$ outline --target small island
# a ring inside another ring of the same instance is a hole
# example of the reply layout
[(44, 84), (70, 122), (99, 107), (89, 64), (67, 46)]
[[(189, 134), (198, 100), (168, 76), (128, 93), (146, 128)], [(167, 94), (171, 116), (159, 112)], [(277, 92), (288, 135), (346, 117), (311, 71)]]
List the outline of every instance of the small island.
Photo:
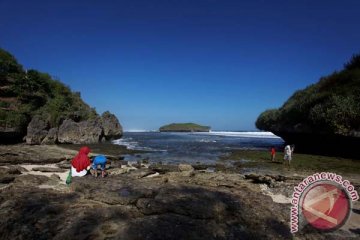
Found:
[(165, 125), (161, 127), (160, 127), (159, 131), (162, 132), (208, 132), (210, 131), (210, 127), (208, 126), (202, 126), (198, 124), (192, 123), (173, 123), (171, 124)]

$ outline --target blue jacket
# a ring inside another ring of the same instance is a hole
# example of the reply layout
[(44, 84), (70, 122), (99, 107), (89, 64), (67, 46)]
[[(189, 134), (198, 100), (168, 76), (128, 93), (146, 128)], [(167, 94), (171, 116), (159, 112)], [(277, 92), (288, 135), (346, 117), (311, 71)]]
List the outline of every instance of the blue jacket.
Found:
[(103, 155), (99, 155), (95, 157), (93, 161), (93, 165), (98, 165), (102, 164), (101, 165), (106, 163), (107, 160), (105, 156)]

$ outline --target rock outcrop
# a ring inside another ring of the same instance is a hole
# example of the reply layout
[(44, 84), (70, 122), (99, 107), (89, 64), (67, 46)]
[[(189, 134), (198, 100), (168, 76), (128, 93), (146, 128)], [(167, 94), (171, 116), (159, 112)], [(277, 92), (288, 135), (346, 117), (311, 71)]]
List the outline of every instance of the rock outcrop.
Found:
[(58, 142), (57, 139), (58, 132), (58, 128), (50, 128), (46, 136), (42, 141), (41, 144), (56, 144)]
[(101, 117), (101, 121), (104, 133), (104, 136), (106, 140), (117, 139), (121, 137), (123, 133), (122, 127), (117, 118), (114, 114), (112, 114), (108, 111), (107, 111), (103, 113)]
[(49, 124), (44, 120), (37, 116), (34, 117), (30, 123), (27, 130), (26, 141), (27, 144), (53, 144), (57, 143), (78, 144), (85, 144), (96, 143), (108, 140), (119, 138), (122, 136), (122, 128), (116, 116), (107, 111), (100, 117), (89, 120), (77, 122), (71, 119), (67, 119), (63, 121), (59, 128), (53, 128), (49, 129)]
[(58, 143), (74, 143), (76, 144), (91, 143), (101, 142), (104, 136), (103, 131), (101, 124), (100, 119), (91, 120), (87, 121), (84, 121), (77, 123), (70, 119), (67, 119), (60, 125), (58, 133)]
[(40, 118), (42, 117), (36, 116), (34, 117), (33, 117), (28, 126), (27, 129), (26, 143), (29, 144), (40, 144), (47, 135), (48, 133), (48, 123), (45, 121)]
[(101, 141), (104, 139), (108, 140), (121, 137), (122, 133), (122, 128), (116, 116), (106, 111), (101, 118), (96, 111), (82, 100), (80, 92), (73, 92), (70, 88), (59, 81), (52, 78), (50, 74), (45, 73), (35, 70), (25, 70), (10, 53), (0, 48), (0, 143), (5, 144), (21, 142), (25, 140), (29, 144), (53, 144), (58, 142), (63, 143), (93, 143)]
[(281, 137), (288, 143), (296, 144), (296, 151), (334, 155), (359, 158), (360, 154), (360, 118), (360, 54), (352, 58), (342, 71), (334, 73), (326, 77), (321, 78), (319, 82), (311, 85), (302, 90), (296, 91), (280, 108), (268, 110), (262, 113), (258, 118), (256, 122), (256, 127), (262, 130), (270, 131)]

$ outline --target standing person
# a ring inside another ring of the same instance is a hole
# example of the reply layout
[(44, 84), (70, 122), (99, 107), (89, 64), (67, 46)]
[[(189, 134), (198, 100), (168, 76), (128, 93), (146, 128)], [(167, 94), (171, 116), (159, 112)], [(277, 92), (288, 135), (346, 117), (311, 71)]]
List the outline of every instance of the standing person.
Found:
[(287, 162), (288, 166), (290, 166), (290, 163), (292, 159), (292, 150), (290, 146), (291, 145), (286, 145), (284, 151), (284, 160), (286, 164)]
[(271, 161), (274, 162), (275, 160), (276, 151), (274, 146), (272, 147), (271, 148)]
[(100, 165), (101, 171), (101, 175), (104, 179), (106, 173), (105, 172), (105, 168), (107, 160), (105, 156), (103, 155), (99, 155), (97, 156), (93, 159), (92, 168), (95, 176), (96, 178), (98, 173), (97, 170), (98, 165)]
[(89, 158), (88, 155), (90, 152), (91, 151), (89, 147), (85, 146), (80, 149), (78, 154), (74, 157), (71, 163), (71, 173), (72, 177), (78, 176), (79, 177), (85, 176), (90, 168), (90, 165), (91, 163)]

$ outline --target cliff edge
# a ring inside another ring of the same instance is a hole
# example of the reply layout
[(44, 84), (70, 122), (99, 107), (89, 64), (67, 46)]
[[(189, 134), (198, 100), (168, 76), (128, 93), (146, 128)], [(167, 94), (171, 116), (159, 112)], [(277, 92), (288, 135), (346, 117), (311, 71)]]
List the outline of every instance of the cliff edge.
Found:
[(262, 130), (270, 131), (281, 137), (287, 142), (295, 144), (297, 150), (308, 152), (359, 158), (360, 154), (360, 114), (360, 55), (354, 55), (350, 61), (346, 63), (343, 70), (322, 78), (315, 84), (309, 86), (302, 90), (296, 91), (280, 108), (267, 110), (260, 114), (256, 122), (256, 127)]

